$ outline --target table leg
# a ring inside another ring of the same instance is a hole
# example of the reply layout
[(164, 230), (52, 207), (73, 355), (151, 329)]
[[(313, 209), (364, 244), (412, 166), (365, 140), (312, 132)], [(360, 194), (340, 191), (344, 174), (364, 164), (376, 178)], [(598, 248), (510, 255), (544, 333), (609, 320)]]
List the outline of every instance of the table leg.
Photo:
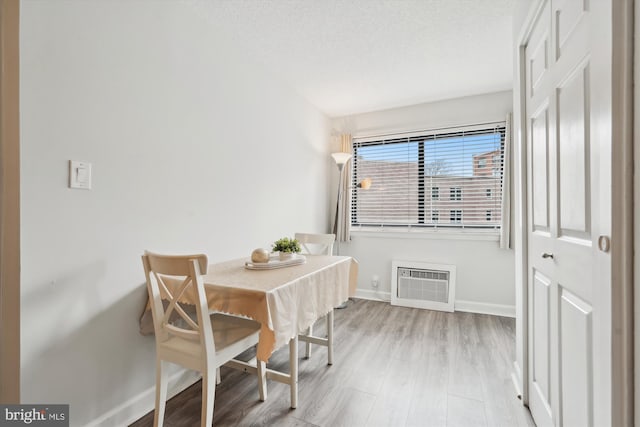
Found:
[(334, 312), (335, 311), (331, 310), (326, 317), (327, 321), (327, 336), (328, 358), (328, 365), (333, 365), (333, 339), (334, 317)]
[(291, 408), (293, 409), (297, 408), (298, 398), (298, 335), (291, 339), (289, 343), (290, 363), (290, 380), (291, 402)]
[[(305, 358), (308, 359), (311, 357), (311, 342), (306, 341), (306, 347), (305, 345), (306, 351)], [(310, 336), (314, 335), (313, 334), (313, 325), (306, 330), (305, 335)]]
[(257, 372), (259, 388), (259, 393), (260, 401), (265, 401), (267, 398), (267, 374), (266, 363), (260, 360), (256, 360)]

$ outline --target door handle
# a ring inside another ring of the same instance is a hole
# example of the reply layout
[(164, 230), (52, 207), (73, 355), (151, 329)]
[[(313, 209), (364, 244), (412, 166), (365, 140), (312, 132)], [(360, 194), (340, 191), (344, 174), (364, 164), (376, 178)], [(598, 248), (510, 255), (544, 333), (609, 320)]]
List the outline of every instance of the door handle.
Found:
[(554, 257), (553, 253), (543, 253), (542, 256), (542, 258), (546, 259), (549, 258), (553, 259)]
[(610, 239), (608, 236), (602, 235), (598, 237), (598, 245), (599, 249), (603, 252), (609, 252), (610, 246)]

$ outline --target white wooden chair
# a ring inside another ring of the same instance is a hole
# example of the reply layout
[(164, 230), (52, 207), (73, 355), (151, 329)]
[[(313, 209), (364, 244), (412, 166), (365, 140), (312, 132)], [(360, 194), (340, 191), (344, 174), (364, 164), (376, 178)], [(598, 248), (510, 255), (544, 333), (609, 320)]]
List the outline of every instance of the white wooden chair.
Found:
[[(299, 241), (302, 247), (304, 253), (312, 255), (332, 255), (333, 251), (333, 245), (335, 241), (335, 234), (329, 234), (295, 233), (295, 239)], [(328, 364), (331, 365), (333, 360), (333, 334), (334, 314), (332, 309), (326, 316), (327, 328), (327, 336), (326, 340), (313, 336), (313, 326), (310, 326), (305, 333), (299, 335), (299, 340), (306, 342), (305, 351), (305, 356), (307, 359), (311, 357), (311, 346), (313, 342), (328, 346)]]
[[(208, 263), (206, 255), (169, 256), (146, 253), (142, 257), (150, 300), (156, 340), (156, 390), (154, 426), (162, 426), (163, 423), (167, 393), (167, 362), (175, 363), (202, 373), (202, 397), (201, 426), (212, 426), (217, 369), (234, 357), (257, 343), (260, 324), (247, 319), (219, 314), (210, 315), (201, 274), (206, 273)], [(265, 364), (258, 362), (257, 367), (260, 399), (264, 400), (266, 391), (262, 372)], [(195, 305), (195, 319), (187, 313), (186, 300)], [(169, 285), (166, 279), (170, 279), (175, 286)]]

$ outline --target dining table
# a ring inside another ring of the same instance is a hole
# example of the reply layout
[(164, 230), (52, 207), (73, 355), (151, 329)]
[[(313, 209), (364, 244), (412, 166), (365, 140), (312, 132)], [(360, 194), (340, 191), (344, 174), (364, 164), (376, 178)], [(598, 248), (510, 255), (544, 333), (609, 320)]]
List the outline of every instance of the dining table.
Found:
[[(262, 369), (266, 378), (288, 384), (291, 389), (291, 408), (298, 407), (298, 337), (300, 333), (303, 340), (328, 347), (330, 365), (332, 361), (333, 341), (333, 309), (342, 304), (355, 294), (357, 284), (358, 264), (356, 260), (347, 256), (317, 255), (297, 255), (298, 262), (290, 263), (272, 262), (272, 266), (254, 264), (246, 258), (242, 258), (211, 264), (203, 278), (209, 311), (241, 316), (256, 320), (261, 326), (256, 353), (257, 363), (266, 364), (273, 352), (285, 345), (289, 344), (289, 374), (269, 369)], [(305, 336), (305, 331), (323, 316), (328, 316), (327, 337), (323, 338)], [(153, 324), (151, 312), (148, 304), (140, 320), (140, 332), (144, 335), (153, 334)], [(232, 362), (232, 367), (256, 374), (259, 370), (249, 364), (238, 366), (238, 362)], [(184, 295), (181, 302), (189, 305), (188, 295)], [(266, 388), (260, 392), (266, 400)]]

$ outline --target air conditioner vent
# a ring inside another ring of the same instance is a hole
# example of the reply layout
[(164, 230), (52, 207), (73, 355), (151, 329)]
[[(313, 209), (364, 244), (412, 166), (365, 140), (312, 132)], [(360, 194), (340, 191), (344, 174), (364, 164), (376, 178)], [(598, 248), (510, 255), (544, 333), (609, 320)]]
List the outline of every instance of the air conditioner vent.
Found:
[(391, 301), (392, 305), (448, 311), (454, 311), (455, 287), (455, 266), (408, 261), (392, 261), (392, 286)]
[(403, 268), (403, 275), (407, 275), (412, 278), (428, 279), (433, 280), (441, 280), (448, 281), (449, 277), (449, 273), (444, 271), (437, 271), (427, 270), (413, 269)]

